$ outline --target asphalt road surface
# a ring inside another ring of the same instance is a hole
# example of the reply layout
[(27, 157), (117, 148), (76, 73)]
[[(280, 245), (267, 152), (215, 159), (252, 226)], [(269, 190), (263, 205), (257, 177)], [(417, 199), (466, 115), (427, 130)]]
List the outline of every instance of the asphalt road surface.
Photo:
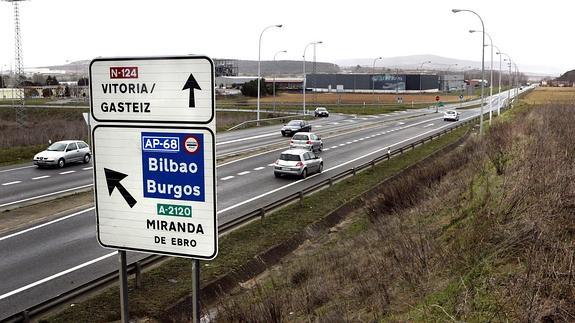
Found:
[[(274, 178), (272, 165), (281, 151), (287, 149), (289, 139), (280, 135), (278, 126), (242, 130), (217, 135), (217, 155), (233, 154), (239, 151), (258, 149), (265, 145), (268, 149), (233, 161), (220, 163), (217, 167), (218, 221), (222, 224), (269, 203), (299, 191), (332, 175), (363, 163), (396, 148), (456, 125), (458, 122), (444, 122), (443, 115), (428, 109), (420, 109), (382, 115), (357, 117), (341, 115), (313, 121), (313, 131), (323, 136), (324, 150), (321, 155), (324, 161), (324, 172), (304, 179)], [(51, 221), (0, 237), (0, 320), (76, 287), (117, 269), (117, 252), (97, 245), (95, 217), (93, 207)], [(60, 169), (37, 169), (30, 164), (0, 169), (0, 205), (17, 204), (22, 200), (92, 184), (92, 170), (90, 165), (79, 164)], [(479, 108), (460, 110), (460, 123), (479, 115)], [(129, 263), (144, 258), (148, 254), (128, 252)], [(503, 100), (493, 100), (495, 108)], [(500, 97), (508, 98), (505, 91)]]

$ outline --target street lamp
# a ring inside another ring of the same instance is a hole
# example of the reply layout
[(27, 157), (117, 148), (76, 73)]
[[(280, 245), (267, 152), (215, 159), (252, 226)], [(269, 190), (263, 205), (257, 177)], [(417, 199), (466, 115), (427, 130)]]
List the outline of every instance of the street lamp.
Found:
[(272, 28), (280, 28), (284, 25), (279, 24), (277, 25), (271, 25), (263, 29), (261, 33), (260, 34), (258, 48), (258, 66), (257, 87), (257, 119), (259, 122), (260, 118), (260, 94), (261, 88), (260, 90), (261, 66), (260, 68), (261, 62), (261, 43), (263, 34), (267, 29)]
[(375, 74), (375, 64), (377, 60), (381, 60), (382, 58), (383, 57), (378, 57), (373, 60), (372, 71), (372, 96), (374, 96), (374, 92)]
[[(422, 83), (421, 78), (422, 78), (422, 74), (420, 74), (419, 77), (419, 83), (420, 93), (423, 93), (422, 87)], [(429, 64), (432, 62), (430, 61), (425, 61), (421, 63), (419, 69), (418, 67), (418, 71), (421, 70), (422, 70), (424, 64)]]
[[(492, 38), (489, 33), (485, 32), (485, 36), (486, 34), (490, 40), (491, 53), (491, 57), (490, 62), (491, 60), (490, 77), (490, 99), (489, 118), (489, 125), (491, 125), (492, 119), (493, 90), (493, 50), (494, 46), (493, 43)], [(470, 33), (479, 32), (481, 32), (477, 30), (469, 30)]]
[[(276, 84), (275, 86), (276, 79), (276, 75), (274, 72), (273, 83), (273, 109), (275, 112), (276, 104), (275, 96), (275, 92)], [(276, 60), (276, 56), (281, 53), (287, 53), (287, 50), (283, 50), (275, 53), (273, 57), (274, 65), (275, 65)]]
[(509, 55), (505, 53), (501, 52), (498, 53), (501, 55), (505, 55), (507, 58), (503, 60), (506, 61), (509, 63), (509, 83), (508, 98), (507, 103), (509, 106), (510, 102), (510, 95), (512, 87), (512, 83), (511, 68), (512, 61)]
[(321, 41), (314, 41), (316, 42), (311, 42), (306, 45), (304, 49), (303, 56), (303, 84), (302, 82), (303, 88), (303, 113), (305, 116), (306, 112), (306, 73), (305, 69), (306, 61), (306, 54), (307, 48), (311, 45), (315, 45), (324, 43)]
[(479, 15), (475, 12), (471, 10), (465, 9), (452, 9), (452, 12), (455, 13), (464, 12), (468, 12), (472, 13), (478, 17), (481, 22), (482, 28), (482, 69), (481, 78), (482, 76), (481, 83), (481, 94), (480, 115), (480, 136), (484, 135), (483, 134), (483, 117), (484, 95), (484, 55), (485, 33), (485, 28), (484, 23), (480, 15)]

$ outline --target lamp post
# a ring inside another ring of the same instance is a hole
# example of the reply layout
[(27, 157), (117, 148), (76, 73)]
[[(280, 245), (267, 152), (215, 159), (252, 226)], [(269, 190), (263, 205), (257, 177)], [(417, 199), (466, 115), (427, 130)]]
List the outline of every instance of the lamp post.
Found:
[(481, 83), (481, 93), (480, 116), (480, 128), (479, 132), (481, 137), (483, 134), (483, 117), (484, 95), (484, 55), (485, 33), (485, 28), (483, 20), (480, 15), (479, 15), (475, 12), (471, 10), (465, 9), (452, 9), (452, 12), (455, 13), (464, 12), (468, 12), (472, 13), (478, 17), (481, 23), (482, 27), (482, 69), (481, 78), (482, 76)]
[(261, 91), (260, 87), (261, 69), (260, 64), (261, 66), (261, 44), (263, 33), (270, 28), (280, 28), (284, 25), (278, 24), (280, 25), (271, 25), (264, 28), (260, 34), (258, 48), (258, 66), (257, 87), (257, 119), (259, 122), (260, 118), (260, 91)]
[[(490, 41), (491, 55), (491, 60), (490, 58), (491, 63), (490, 72), (490, 98), (489, 119), (489, 125), (491, 125), (492, 119), (492, 111), (493, 105), (492, 107), (493, 101), (493, 47), (494, 47), (493, 43), (492, 38), (489, 33), (485, 32), (485, 35), (487, 35)], [(471, 30), (468, 32), (472, 33), (477, 32), (481, 32), (477, 30)]]
[[(276, 106), (276, 97), (275, 99), (276, 86), (275, 81), (276, 83), (276, 75), (274, 72), (273, 83), (273, 109), (275, 112)], [(275, 53), (273, 57), (274, 65), (275, 65), (276, 60), (276, 56), (281, 53), (287, 53), (287, 50), (283, 50)]]
[(507, 103), (509, 106), (510, 102), (510, 95), (512, 87), (512, 82), (511, 67), (512, 61), (509, 55), (505, 53), (501, 52), (500, 53), (501, 55), (505, 55), (507, 58), (503, 60), (506, 61), (507, 61), (509, 65), (509, 83), (508, 98)]
[(498, 107), (497, 112), (498, 116), (500, 115), (501, 99), (501, 95), (500, 97), (501, 92), (502, 66), (501, 51), (496, 45), (495, 47), (497, 50), (496, 54), (499, 56), (499, 69), (498, 94)]
[[(419, 75), (419, 80), (420, 93), (423, 93), (422, 86), (421, 77), (422, 79), (422, 74)], [(419, 69), (418, 67), (418, 71), (421, 70), (422, 70), (424, 64), (431, 63), (431, 61), (425, 61), (421, 63)]]
[(324, 43), (321, 41), (314, 41), (316, 42), (311, 42), (306, 45), (304, 49), (303, 56), (303, 84), (302, 82), (303, 88), (303, 113), (305, 116), (306, 112), (306, 70), (305, 72), (306, 54), (307, 48), (311, 45), (315, 45)]
[[(383, 57), (378, 57), (373, 60), (372, 69), (372, 96), (374, 97), (374, 92), (375, 74), (375, 64), (377, 60), (381, 60), (382, 58)], [(375, 98), (374, 99), (375, 101)]]

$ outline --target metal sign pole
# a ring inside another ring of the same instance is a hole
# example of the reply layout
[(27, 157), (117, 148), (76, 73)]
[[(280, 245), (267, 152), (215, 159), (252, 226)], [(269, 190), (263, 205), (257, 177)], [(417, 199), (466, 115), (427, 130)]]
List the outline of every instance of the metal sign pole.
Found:
[(200, 305), (199, 298), (200, 300), (199, 294), (200, 286), (200, 265), (198, 259), (193, 259), (192, 262), (192, 302), (192, 323), (200, 323)]
[(120, 294), (121, 314), (121, 323), (128, 323), (129, 319), (128, 300), (128, 291), (127, 270), (126, 255), (126, 251), (118, 250), (119, 260)]

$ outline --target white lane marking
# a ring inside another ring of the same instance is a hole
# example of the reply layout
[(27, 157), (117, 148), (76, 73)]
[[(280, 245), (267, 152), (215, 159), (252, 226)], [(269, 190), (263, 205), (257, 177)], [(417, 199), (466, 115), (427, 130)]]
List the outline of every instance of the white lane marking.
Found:
[(331, 149), (329, 148), (324, 148), (323, 151), (328, 151)]
[(334, 149), (338, 148), (338, 146), (337, 146), (333, 146), (329, 148)]
[(13, 185), (16, 184), (21, 183), (21, 181), (12, 181), (14, 182), (9, 182), (1, 184), (3, 186)]
[(432, 123), (424, 126), (422, 127), (425, 128), (435, 125)]
[(405, 124), (405, 122), (397, 122), (397, 125), (401, 125)]
[(249, 172), (251, 171), (244, 171), (242, 172), (241, 172), (236, 175), (241, 176), (251, 173)]
[(41, 195), (16, 201), (2, 204), (0, 204), (0, 208), (7, 206), (24, 202), (41, 198), (58, 194), (76, 190), (84, 188), (93, 186), (93, 184), (88, 184), (86, 185), (85, 185), (60, 191), (55, 192)]
[[(410, 138), (408, 138), (383, 148), (381, 148), (366, 154), (338, 165), (324, 170), (324, 173), (344, 166), (348, 164), (380, 152), (382, 151), (386, 151), (388, 148), (393, 147), (435, 131), (439, 130), (446, 127), (450, 126), (452, 124), (449, 124), (433, 129)], [(291, 183), (267, 192), (231, 206), (223, 209), (217, 212), (217, 214), (220, 214), (256, 200), (279, 191), (297, 184), (303, 181), (308, 180), (316, 176), (321, 175), (317, 173), (304, 179), (300, 179), (296, 181)], [(473, 116), (460, 120), (463, 121), (473, 118), (475, 116)]]
[(321, 128), (324, 126), (322, 125), (316, 125), (312, 127), (316, 128)]
[(329, 124), (333, 125), (337, 125), (340, 123), (336, 122), (334, 122)]
[(403, 110), (405, 111), (401, 111), (401, 113), (407, 113), (409, 111)]
[(82, 170), (90, 170), (94, 168), (92, 167), (84, 167), (86, 168), (82, 168)]
[(222, 145), (239, 142), (249, 140), (267, 137), (275, 135), (279, 135), (279, 132), (272, 132), (274, 133), (270, 133), (243, 138), (228, 141), (220, 142), (216, 142), (216, 146)]
[(360, 141), (356, 139), (352, 141), (355, 142), (353, 143)]
[(66, 172), (61, 172), (58, 174), (63, 175), (77, 172), (75, 171), (64, 171)]
[(353, 142), (349, 141), (347, 142), (345, 143), (347, 144), (351, 144)]
[(0, 173), (12, 171), (23, 169), (35, 167), (37, 166), (31, 165), (29, 166), (25, 166), (21, 167), (13, 168), (2, 170), (0, 170)]
[(95, 263), (108, 258), (117, 254), (117, 251), (114, 251), (98, 258), (89, 261), (79, 265), (60, 272), (51, 276), (42, 279), (35, 282), (19, 288), (10, 292), (0, 295), (0, 300), (7, 298), (13, 295), (29, 289), (54, 279), (60, 277), (77, 270)]
[(355, 123), (355, 120), (347, 119), (342, 121), (346, 122)]
[(339, 144), (340, 148), (342, 146), (345, 146), (345, 144), (341, 143), (343, 144)]
[(37, 180), (52, 177), (48, 175), (44, 175), (46, 176), (41, 176), (32, 178), (32, 180)]
[(266, 166), (272, 167), (276, 164), (272, 163), (270, 164), (269, 164)]
[(46, 226), (65, 220), (73, 217), (83, 213), (91, 211), (95, 209), (95, 207), (91, 207), (84, 210), (56, 219), (39, 225), (22, 230), (6, 236), (0, 237), (0, 241), (1, 241), (20, 235), (40, 228)]
[(360, 138), (357, 140), (362, 141), (366, 138)]
[(234, 176), (228, 176), (220, 179), (222, 180), (223, 181), (224, 181), (234, 178)]
[(266, 167), (260, 166), (262, 167), (258, 167), (253, 169), (254, 171), (258, 171), (263, 169)]

